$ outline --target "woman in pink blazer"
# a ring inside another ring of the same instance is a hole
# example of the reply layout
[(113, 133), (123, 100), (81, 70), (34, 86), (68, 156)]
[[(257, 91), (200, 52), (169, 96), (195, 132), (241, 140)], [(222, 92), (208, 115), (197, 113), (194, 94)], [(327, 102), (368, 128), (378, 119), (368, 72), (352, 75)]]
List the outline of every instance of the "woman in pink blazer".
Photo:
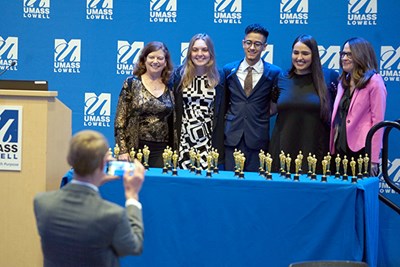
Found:
[[(365, 151), (365, 143), (367, 134), (372, 126), (384, 120), (387, 93), (385, 85), (382, 78), (378, 73), (378, 68), (377, 59), (372, 46), (369, 42), (362, 38), (356, 38), (348, 39), (344, 44), (340, 54), (341, 58), (340, 65), (343, 70), (339, 78), (339, 85), (333, 108), (330, 138), (330, 150), (332, 154), (347, 155), (347, 159), (353, 157), (357, 159), (361, 153), (364, 157)], [(372, 151), (370, 156), (372, 165), (370, 175), (377, 176), (379, 172), (379, 156), (382, 145), (382, 139), (383, 131), (379, 130), (374, 136), (372, 140)]]

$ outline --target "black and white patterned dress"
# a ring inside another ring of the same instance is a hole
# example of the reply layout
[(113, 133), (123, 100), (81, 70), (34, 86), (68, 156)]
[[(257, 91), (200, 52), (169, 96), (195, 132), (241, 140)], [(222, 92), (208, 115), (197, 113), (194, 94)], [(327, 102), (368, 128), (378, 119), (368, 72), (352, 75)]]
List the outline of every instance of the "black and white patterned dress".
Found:
[(211, 140), (212, 126), (214, 111), (215, 88), (208, 88), (207, 76), (196, 76), (188, 88), (183, 88), (183, 104), (182, 125), (179, 149), (179, 159), (180, 167), (184, 169), (190, 168), (189, 163), (190, 163), (189, 152), (192, 147), (201, 154), (201, 165), (205, 170), (207, 166), (207, 161), (206, 157), (212, 146)]

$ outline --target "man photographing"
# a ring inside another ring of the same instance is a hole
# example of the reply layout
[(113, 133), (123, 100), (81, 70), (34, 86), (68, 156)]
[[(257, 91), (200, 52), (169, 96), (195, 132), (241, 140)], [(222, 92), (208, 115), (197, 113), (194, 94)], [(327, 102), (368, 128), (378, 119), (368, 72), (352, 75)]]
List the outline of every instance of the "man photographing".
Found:
[(45, 267), (59, 266), (119, 266), (118, 256), (135, 255), (141, 254), (143, 242), (143, 227), (141, 206), (138, 195), (144, 180), (144, 167), (136, 160), (134, 170), (125, 171), (123, 179), (126, 201), (126, 209), (102, 199), (99, 194), (98, 187), (109, 180), (119, 179), (115, 176), (107, 176), (104, 172), (104, 168), (110, 159), (108, 142), (103, 135), (95, 131), (84, 130), (74, 135), (71, 140), (67, 160), (74, 170), (74, 177), (71, 182), (59, 190), (51, 192), (41, 193), (34, 198), (34, 209), (38, 230), (40, 235)]

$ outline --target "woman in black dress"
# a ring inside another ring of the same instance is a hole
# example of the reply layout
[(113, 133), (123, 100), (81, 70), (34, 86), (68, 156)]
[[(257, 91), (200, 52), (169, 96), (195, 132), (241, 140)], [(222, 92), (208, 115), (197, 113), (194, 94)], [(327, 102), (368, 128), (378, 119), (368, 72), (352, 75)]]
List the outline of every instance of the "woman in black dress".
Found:
[(313, 37), (309, 35), (301, 35), (295, 39), (292, 48), (292, 65), (290, 70), (279, 78), (277, 86), (280, 92), (279, 98), (273, 108), (272, 112), (278, 112), (270, 144), (269, 151), (273, 159), (273, 164), (272, 171), (277, 172), (280, 166), (279, 155), (282, 151), (293, 159), (291, 165), (291, 173), (294, 173), (294, 160), (298, 155), (301, 150), (303, 157), (301, 170), (308, 170), (307, 156), (311, 153), (317, 158), (317, 174), (322, 172), (321, 160), (327, 155), (329, 148), (329, 125), (331, 113), (331, 99), (334, 95), (336, 91), (337, 79), (338, 75), (335, 71), (323, 70), (320, 61), (317, 43)]

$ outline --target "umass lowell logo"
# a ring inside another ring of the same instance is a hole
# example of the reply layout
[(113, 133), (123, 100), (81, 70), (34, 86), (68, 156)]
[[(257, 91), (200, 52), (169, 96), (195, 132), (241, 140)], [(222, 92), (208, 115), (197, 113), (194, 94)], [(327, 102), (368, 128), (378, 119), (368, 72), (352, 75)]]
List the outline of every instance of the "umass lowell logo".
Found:
[(113, 16), (113, 0), (87, 0), (86, 3), (86, 19), (91, 20), (111, 20), (113, 19), (112, 14)]
[(242, 0), (215, 0), (214, 3), (214, 23), (223, 24), (241, 24), (242, 14)]
[(99, 96), (94, 93), (85, 93), (84, 121), (84, 126), (89, 127), (110, 127), (110, 123), (111, 119), (110, 120), (111, 100), (111, 94), (107, 93), (101, 93)]
[(80, 73), (81, 49), (81, 39), (72, 39), (68, 42), (63, 39), (55, 39), (54, 60), (54, 72), (59, 73)]
[(308, 0), (281, 0), (280, 7), (280, 24), (308, 24)]
[(319, 45), (318, 47), (321, 61), (321, 65), (329, 69), (338, 70), (340, 69), (340, 46), (335, 46), (333, 45), (326, 48), (323, 46)]
[(50, 0), (24, 0), (23, 3), (23, 16), (24, 18), (35, 19), (50, 19)]
[(269, 63), (273, 64), (273, 46), (274, 45), (270, 44), (266, 47), (265, 51), (262, 52), (261, 57), (263, 60)]
[(8, 71), (13, 71), (17, 70), (17, 65), (13, 66), (9, 66), (11, 65), (13, 61), (18, 61), (18, 37), (8, 37), (4, 40), (0, 35), (0, 71), (2, 71), (6, 68), (9, 68)]
[[(18, 110), (7, 109), (3, 109), (0, 114), (0, 142), (3, 143), (3, 142), (8, 143), (17, 143), (18, 141)], [(3, 152), (5, 151), (0, 151)]]
[(381, 46), (380, 61), (380, 74), (384, 79), (385, 81), (394, 82), (399, 82), (400, 80), (400, 47), (394, 48), (396, 47), (390, 46)]
[(176, 17), (177, 19), (177, 0), (150, 0), (150, 22), (167, 23), (175, 23), (177, 22)]
[(128, 41), (120, 40), (119, 39), (117, 46), (118, 46), (117, 51), (117, 74), (128, 75), (132, 75), (133, 68), (139, 57), (140, 52), (144, 45), (144, 42), (137, 42), (129, 43)]
[(349, 0), (348, 9), (348, 20), (347, 24), (356, 26), (359, 25), (377, 25), (377, 0)]
[(13, 107), (1, 106), (0, 111), (0, 169), (7, 170), (21, 170), (21, 144), (22, 142), (21, 137), (22, 125), (21, 127), (22, 111), (22, 107)]

